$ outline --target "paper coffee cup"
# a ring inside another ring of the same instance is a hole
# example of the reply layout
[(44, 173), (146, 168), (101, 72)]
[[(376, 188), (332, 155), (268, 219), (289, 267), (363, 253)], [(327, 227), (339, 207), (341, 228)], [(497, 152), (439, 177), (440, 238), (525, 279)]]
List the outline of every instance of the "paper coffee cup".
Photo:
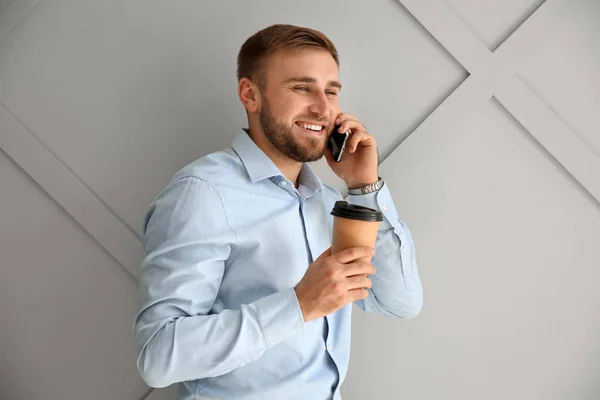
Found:
[[(346, 249), (354, 247), (367, 247), (374, 248), (380, 224), (383, 219), (383, 215), (380, 211), (370, 208), (358, 205), (350, 204), (345, 201), (337, 201), (331, 213), (334, 217), (332, 244), (331, 253), (335, 254)], [(371, 256), (360, 259), (366, 262), (371, 262)]]

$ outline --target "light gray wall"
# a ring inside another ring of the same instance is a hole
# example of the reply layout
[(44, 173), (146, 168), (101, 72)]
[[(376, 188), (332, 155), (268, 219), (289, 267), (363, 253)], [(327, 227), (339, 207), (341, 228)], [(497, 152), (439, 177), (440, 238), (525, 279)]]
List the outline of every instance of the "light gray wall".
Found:
[(6, 11), (11, 4), (12, 2), (13, 4), (14, 0), (0, 0), (0, 15)]
[[(381, 175), (389, 182), (401, 218), (412, 230), (425, 291), (425, 307), (417, 320), (399, 321), (354, 310), (351, 366), (342, 392), (345, 399), (598, 399), (600, 392), (594, 376), (600, 357), (596, 337), (600, 327), (596, 282), (600, 276), (600, 117), (600, 49), (595, 41), (599, 34), (600, 3), (596, 0), (547, 1), (529, 0), (440, 0), (193, 2), (66, 0), (0, 2), (0, 319), (0, 399), (142, 399), (174, 399), (175, 387), (150, 392), (137, 374), (130, 325), (138, 306), (136, 276), (140, 252), (139, 229), (146, 206), (180, 167), (205, 154), (227, 146), (246, 118), (236, 93), (235, 58), (242, 42), (257, 30), (274, 23), (292, 23), (320, 29), (334, 41), (341, 55), (342, 109), (358, 116), (378, 140), (382, 157)], [(313, 165), (324, 181), (344, 189), (323, 160)]]

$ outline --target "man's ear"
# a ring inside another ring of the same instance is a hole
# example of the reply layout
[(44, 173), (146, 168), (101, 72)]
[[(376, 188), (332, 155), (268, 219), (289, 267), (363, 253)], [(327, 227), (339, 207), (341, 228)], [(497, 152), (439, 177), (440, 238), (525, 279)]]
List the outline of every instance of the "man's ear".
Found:
[(259, 110), (260, 100), (260, 92), (255, 84), (248, 78), (244, 77), (238, 83), (238, 95), (240, 100), (246, 109), (250, 113), (256, 112)]

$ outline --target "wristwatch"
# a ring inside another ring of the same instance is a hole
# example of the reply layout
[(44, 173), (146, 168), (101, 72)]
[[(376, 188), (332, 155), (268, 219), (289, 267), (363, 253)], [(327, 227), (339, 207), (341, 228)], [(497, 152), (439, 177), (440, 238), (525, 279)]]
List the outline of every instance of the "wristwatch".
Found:
[(350, 189), (348, 190), (348, 194), (353, 195), (358, 195), (371, 193), (375, 192), (379, 190), (383, 187), (384, 183), (383, 179), (381, 177), (377, 177), (380, 179), (377, 182), (367, 185), (361, 188), (354, 189)]

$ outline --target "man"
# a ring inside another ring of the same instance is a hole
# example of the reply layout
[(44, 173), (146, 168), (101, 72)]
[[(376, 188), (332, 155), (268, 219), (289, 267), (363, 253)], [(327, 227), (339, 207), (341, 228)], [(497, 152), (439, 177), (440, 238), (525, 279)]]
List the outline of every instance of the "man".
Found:
[[(421, 310), (422, 292), (410, 230), (399, 220), (386, 183), (377, 176), (378, 158), (376, 141), (356, 118), (339, 110), (338, 53), (328, 38), (318, 31), (289, 25), (275, 25), (257, 32), (244, 43), (238, 55), (238, 95), (248, 114), (249, 129), (239, 132), (231, 148), (202, 157), (180, 170), (149, 207), (145, 220), (140, 288), (142, 307), (133, 324), (138, 354), (137, 365), (143, 379), (152, 387), (164, 387), (180, 381), (179, 399), (340, 399), (340, 389), (349, 363), (351, 303), (356, 303), (361, 309), (399, 318), (412, 318)], [(354, 248), (332, 255), (330, 250), (333, 217), (330, 213), (335, 202), (342, 199), (340, 193), (320, 181), (305, 162), (319, 160), (324, 154), (331, 169), (345, 181), (350, 191), (349, 202), (380, 210), (384, 215), (374, 249)], [(342, 160), (337, 164), (325, 144), (335, 124), (340, 124), (339, 132), (352, 131)], [(361, 188), (370, 185), (377, 191), (363, 195)], [(359, 260), (372, 255), (372, 265)]]

